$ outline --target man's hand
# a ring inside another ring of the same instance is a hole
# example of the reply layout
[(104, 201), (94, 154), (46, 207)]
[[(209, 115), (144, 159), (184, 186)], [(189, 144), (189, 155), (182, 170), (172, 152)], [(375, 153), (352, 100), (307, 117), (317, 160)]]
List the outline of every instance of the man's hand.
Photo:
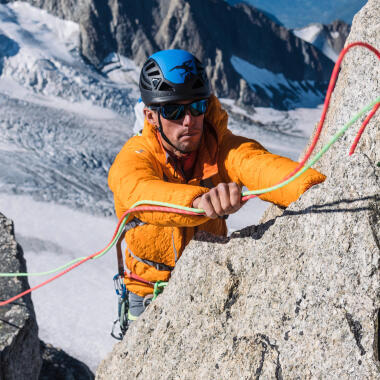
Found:
[(194, 199), (192, 206), (195, 208), (199, 208), (204, 210), (207, 217), (214, 219), (222, 216), (232, 214), (241, 208), (243, 204), (241, 201), (241, 189), (239, 185), (234, 182), (229, 183), (221, 183), (216, 186), (206, 193), (201, 196)]

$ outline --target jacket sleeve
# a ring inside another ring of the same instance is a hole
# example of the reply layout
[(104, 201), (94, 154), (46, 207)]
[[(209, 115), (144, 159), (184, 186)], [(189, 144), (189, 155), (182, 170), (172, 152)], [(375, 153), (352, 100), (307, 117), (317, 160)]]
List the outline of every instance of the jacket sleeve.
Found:
[[(192, 203), (195, 198), (207, 192), (207, 188), (185, 184), (164, 182), (162, 174), (162, 170), (159, 164), (150, 153), (145, 151), (139, 152), (141, 146), (127, 142), (116, 158), (109, 171), (108, 182), (110, 188), (114, 194), (116, 213), (118, 218), (138, 201), (147, 200), (164, 202), (187, 207), (192, 207)], [(129, 216), (130, 221), (134, 216), (146, 223), (163, 226), (175, 226), (179, 227), (184, 226), (188, 227), (199, 225), (207, 221), (208, 218), (201, 216), (194, 216), (170, 212), (150, 211), (142, 211)]]
[[(262, 146), (254, 140), (234, 135), (229, 131), (223, 137), (221, 148), (221, 155), (222, 165), (226, 175), (229, 180), (245, 186), (250, 190), (257, 190), (274, 186), (280, 182), (297, 167), (298, 163), (293, 161), (288, 158), (273, 154), (269, 152)], [(260, 199), (271, 202), (280, 206), (286, 207), (291, 203), (295, 201), (308, 189), (312, 186), (324, 181), (326, 177), (314, 169), (309, 169), (295, 180), (281, 188), (277, 190), (260, 195)]]

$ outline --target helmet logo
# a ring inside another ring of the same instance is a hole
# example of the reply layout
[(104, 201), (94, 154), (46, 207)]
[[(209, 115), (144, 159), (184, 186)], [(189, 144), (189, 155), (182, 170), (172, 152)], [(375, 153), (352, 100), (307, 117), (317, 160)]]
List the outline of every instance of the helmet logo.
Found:
[(180, 70), (185, 70), (179, 74), (182, 76), (184, 78), (184, 82), (186, 82), (192, 79), (192, 78), (195, 74), (195, 70), (194, 63), (192, 59), (191, 59), (182, 63), (182, 65), (178, 65), (172, 68), (170, 71), (171, 73), (171, 71), (179, 69)]

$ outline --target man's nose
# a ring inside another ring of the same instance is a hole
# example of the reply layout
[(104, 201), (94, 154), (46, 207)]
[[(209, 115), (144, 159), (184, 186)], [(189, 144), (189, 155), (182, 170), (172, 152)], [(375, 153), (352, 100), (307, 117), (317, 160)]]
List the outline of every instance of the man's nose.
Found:
[(187, 126), (191, 126), (194, 122), (194, 117), (191, 113), (189, 109), (186, 109), (185, 116), (184, 115), (183, 125)]

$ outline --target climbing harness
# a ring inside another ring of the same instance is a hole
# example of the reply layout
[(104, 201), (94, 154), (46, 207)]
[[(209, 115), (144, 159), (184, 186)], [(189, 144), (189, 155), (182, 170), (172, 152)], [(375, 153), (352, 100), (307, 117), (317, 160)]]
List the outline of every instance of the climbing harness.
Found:
[[(321, 132), (334, 86), (339, 72), (339, 68), (344, 56), (351, 47), (358, 46), (363, 46), (375, 53), (380, 60), (380, 52), (370, 45), (362, 42), (356, 42), (349, 45), (342, 51), (334, 68), (328, 89), (320, 122), (319, 121), (318, 128), (311, 145), (308, 151), (303, 159), (294, 171), (287, 176), (277, 185), (269, 188), (251, 191), (242, 193), (242, 201), (245, 201), (258, 195), (275, 190), (286, 185), (295, 179), (314, 164), (346, 131), (355, 122), (364, 114), (372, 109), (372, 111), (364, 121), (350, 152), (352, 154), (359, 139), (361, 134), (371, 118), (380, 107), (380, 97), (377, 97), (373, 102), (366, 106), (360, 111), (340, 130), (336, 133), (333, 137), (322, 149), (313, 160), (304, 165), (310, 156), (315, 147)], [(37, 273), (0, 273), (0, 277), (31, 276), (38, 276), (57, 272), (63, 269), (63, 271), (38, 285), (31, 288), (4, 301), (0, 302), (0, 307), (8, 304), (55, 280), (89, 260), (100, 258), (105, 254), (119, 241), (123, 241), (124, 228), (129, 217), (133, 212), (150, 211), (155, 211), (186, 214), (187, 215), (204, 215), (204, 210), (181, 206), (168, 203), (147, 200), (143, 200), (136, 203), (120, 217), (114, 234), (110, 242), (104, 249), (86, 257), (82, 257), (74, 260), (60, 267), (47, 272)], [(127, 276), (132, 279), (148, 284), (153, 288), (153, 294), (152, 301), (160, 294), (167, 283), (163, 282), (152, 283), (145, 280), (133, 273), (128, 272), (128, 270), (124, 273), (123, 265), (118, 265), (118, 273), (114, 278), (116, 292), (120, 298), (120, 311), (119, 315), (120, 329), (125, 328), (126, 324), (125, 319), (125, 311), (128, 307), (128, 292), (125, 288), (124, 277)], [(120, 251), (121, 263), (122, 259), (121, 247)]]
[[(117, 308), (118, 316), (113, 323), (111, 332), (111, 336), (118, 340), (122, 340), (129, 326), (129, 321), (137, 318), (132, 316), (129, 311), (129, 302), (128, 298), (129, 292), (126, 287), (124, 281), (125, 277), (141, 282), (150, 286), (152, 286), (153, 293), (144, 297), (143, 303), (144, 309), (162, 292), (167, 283), (163, 281), (151, 282), (145, 280), (129, 271), (128, 269), (124, 270), (122, 247), (122, 245), (127, 229), (124, 225), (123, 230), (120, 234), (116, 243), (118, 273), (113, 278), (114, 286), (118, 301), (118, 306)], [(129, 251), (129, 253), (139, 260), (153, 266), (158, 270), (170, 270), (174, 268), (165, 265), (156, 263), (149, 261), (148, 263), (138, 258)], [(118, 324), (120, 331), (116, 336), (115, 329)], [(162, 265), (162, 268), (158, 269), (157, 265)]]

